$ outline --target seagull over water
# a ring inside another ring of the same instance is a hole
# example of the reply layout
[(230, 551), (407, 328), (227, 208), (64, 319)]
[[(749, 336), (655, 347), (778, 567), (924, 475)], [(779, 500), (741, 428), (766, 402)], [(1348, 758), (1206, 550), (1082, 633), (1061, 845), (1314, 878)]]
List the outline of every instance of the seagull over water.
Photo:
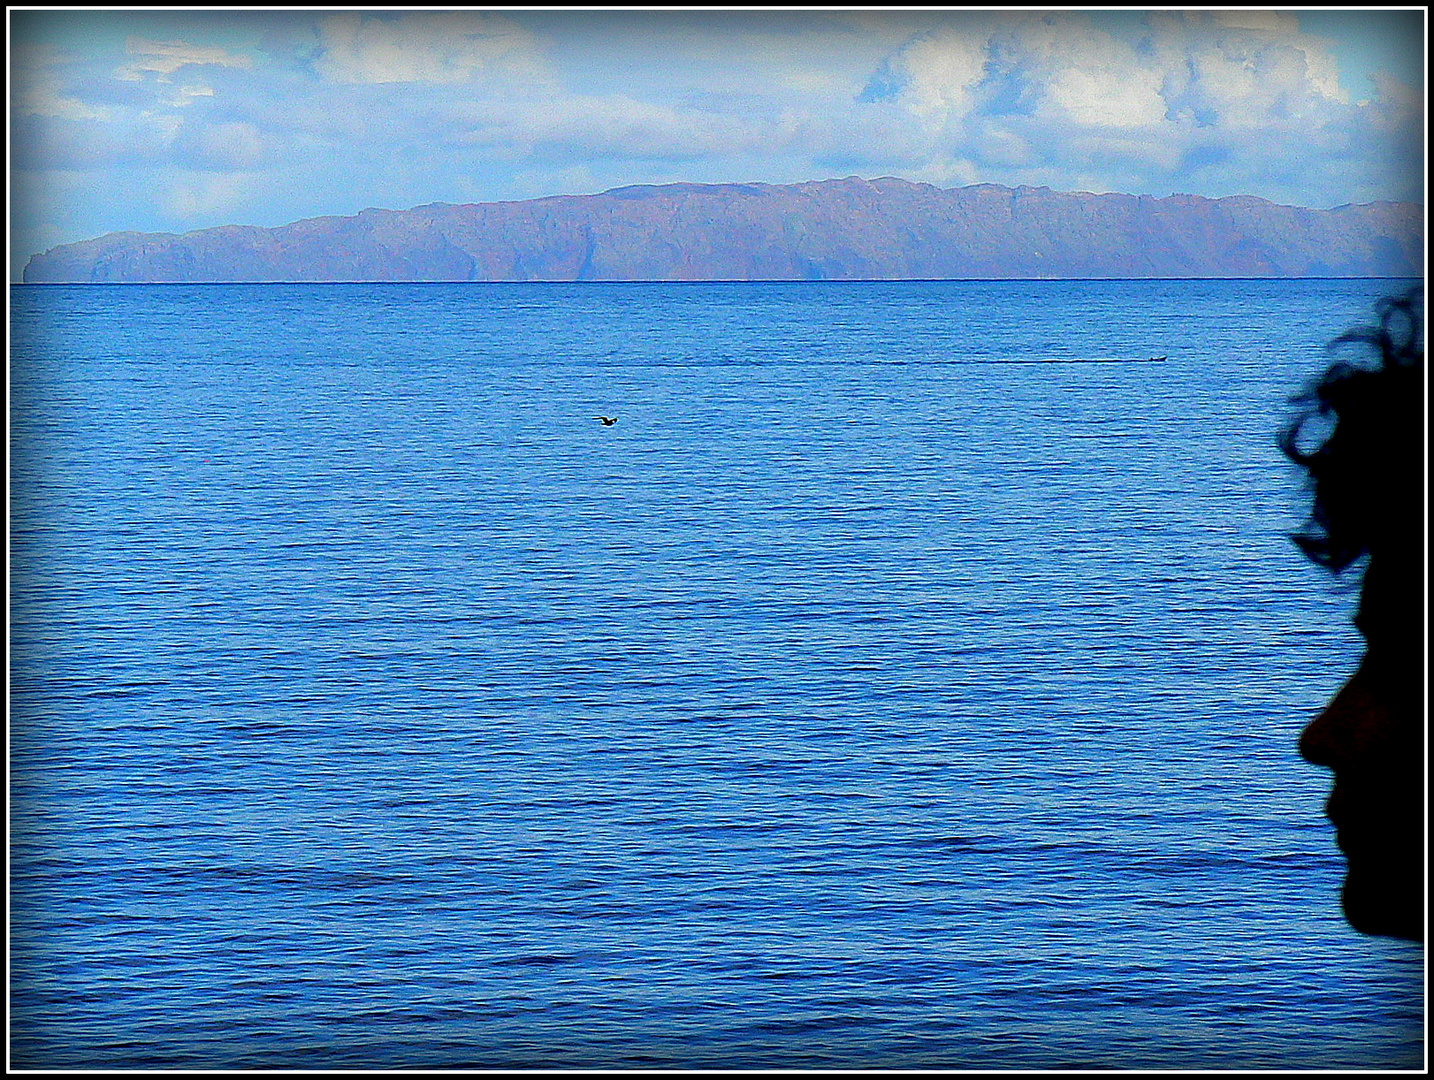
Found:
[(611, 418), (604, 416), (598, 416), (593, 418), (600, 420), (604, 426), (611, 426), (615, 424), (617, 420), (615, 417)]

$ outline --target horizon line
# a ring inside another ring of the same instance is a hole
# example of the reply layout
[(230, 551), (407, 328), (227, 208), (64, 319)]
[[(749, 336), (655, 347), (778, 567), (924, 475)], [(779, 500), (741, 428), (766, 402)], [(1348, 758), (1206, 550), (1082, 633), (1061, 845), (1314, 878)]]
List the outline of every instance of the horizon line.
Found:
[(753, 284), (806, 286), (927, 283), (1139, 282), (1262, 281), (1423, 281), (1425, 277), (1421, 275), (1276, 275), (1093, 277), (990, 277), (968, 278), (842, 278), (820, 279), (787, 278), (639, 279), (453, 279), (433, 280), (341, 279), (316, 281), (288, 279), (256, 280), (157, 281), (10, 281), (11, 286), (38, 287), (141, 287), (168, 286), (177, 287), (251, 285), (292, 285), (315, 286), (348, 285), (426, 286), (469, 285), (523, 286), (538, 285), (675, 285), (684, 286)]

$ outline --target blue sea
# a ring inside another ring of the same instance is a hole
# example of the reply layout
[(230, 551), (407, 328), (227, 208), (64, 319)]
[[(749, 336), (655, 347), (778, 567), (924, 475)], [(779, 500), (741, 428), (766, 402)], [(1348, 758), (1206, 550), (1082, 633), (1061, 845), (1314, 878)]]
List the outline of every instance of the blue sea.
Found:
[(15, 1069), (1419, 1069), (1424, 1063), (1424, 949), (1350, 931), (1337, 906), (1343, 863), (1322, 812), (1330, 774), (1298, 758), (1296, 736), (1359, 661), (1353, 589), (1306, 562), (1286, 536), (1301, 523), (1302, 485), (1273, 442), (1295, 392), (1331, 359), (1324, 347), (1407, 281), (1220, 281), (12, 286), (10, 297), (10, 1056)]

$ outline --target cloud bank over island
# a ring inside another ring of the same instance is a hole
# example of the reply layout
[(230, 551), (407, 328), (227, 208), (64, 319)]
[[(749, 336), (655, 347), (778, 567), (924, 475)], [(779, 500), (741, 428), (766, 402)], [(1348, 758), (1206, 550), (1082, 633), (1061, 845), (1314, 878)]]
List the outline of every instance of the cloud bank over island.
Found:
[(1423, 11), (1273, 12), (777, 11), (11, 11), (12, 273), (34, 252), (118, 230), (181, 232), (231, 223), (267, 226), (375, 207), (499, 201), (596, 192), (627, 184), (759, 182), (785, 184), (845, 175), (890, 176), (947, 187), (981, 183), (1146, 195), (1255, 196), (1278, 203), (1319, 208), (1384, 200), (1423, 201)]

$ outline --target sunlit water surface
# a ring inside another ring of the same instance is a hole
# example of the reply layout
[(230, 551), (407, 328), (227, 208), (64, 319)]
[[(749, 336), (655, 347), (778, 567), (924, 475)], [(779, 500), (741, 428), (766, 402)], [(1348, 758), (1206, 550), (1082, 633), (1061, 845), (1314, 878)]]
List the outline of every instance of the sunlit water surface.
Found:
[(764, 1067), (1417, 1068), (1423, 1061), (1423, 950), (1351, 932), (1337, 910), (1342, 861), (1321, 811), (1329, 776), (1296, 756), (1297, 732), (1357, 663), (1351, 595), (1304, 561), (1285, 536), (1299, 521), (1299, 480), (1273, 446), (1290, 395), (1329, 360), (1323, 346), (1402, 282), (1141, 282), (13, 287), (11, 297), (11, 1050), (27, 1068)]

